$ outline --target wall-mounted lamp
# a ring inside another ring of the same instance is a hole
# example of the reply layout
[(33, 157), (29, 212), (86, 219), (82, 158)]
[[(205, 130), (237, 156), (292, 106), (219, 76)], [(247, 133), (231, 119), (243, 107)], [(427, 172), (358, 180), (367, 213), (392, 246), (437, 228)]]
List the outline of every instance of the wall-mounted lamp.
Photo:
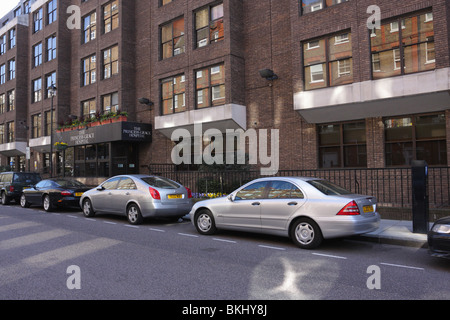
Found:
[(153, 106), (154, 103), (148, 99), (146, 98), (140, 98), (138, 99), (139, 103), (149, 106)]
[(272, 70), (268, 69), (261, 69), (263, 70), (259, 70), (260, 76), (265, 79), (270, 81), (278, 79), (278, 77)]

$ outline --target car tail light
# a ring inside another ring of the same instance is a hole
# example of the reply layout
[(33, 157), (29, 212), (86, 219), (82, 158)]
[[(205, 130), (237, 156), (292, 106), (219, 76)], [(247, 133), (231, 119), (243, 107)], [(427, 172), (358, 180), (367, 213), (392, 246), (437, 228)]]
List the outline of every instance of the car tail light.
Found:
[(359, 209), (355, 201), (352, 201), (349, 203), (336, 214), (338, 215), (359, 215), (360, 213)]
[(66, 191), (62, 191), (61, 194), (63, 196), (69, 196), (73, 194), (69, 191), (65, 190)]
[(151, 195), (153, 199), (159, 200), (161, 199), (160, 196), (159, 192), (155, 189), (151, 187), (149, 187), (149, 190)]
[(188, 198), (192, 198), (192, 193), (190, 189), (186, 187), (185, 187), (187, 191), (188, 195)]
[(14, 192), (14, 186), (10, 186), (9, 189), (10, 192)]

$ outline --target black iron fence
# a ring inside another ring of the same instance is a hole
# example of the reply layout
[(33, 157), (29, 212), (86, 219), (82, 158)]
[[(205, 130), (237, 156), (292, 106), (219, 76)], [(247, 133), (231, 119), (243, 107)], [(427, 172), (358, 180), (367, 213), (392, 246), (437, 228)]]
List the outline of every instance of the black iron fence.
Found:
[[(330, 169), (308, 170), (280, 170), (275, 176), (306, 176), (327, 179), (353, 192), (375, 196), (378, 200), (379, 206), (398, 208), (412, 208), (412, 193), (411, 168), (383, 168), (375, 169), (365, 168), (363, 169)], [(257, 178), (261, 177), (259, 170), (241, 171), (178, 171), (175, 165), (167, 164), (158, 164), (149, 166), (150, 173), (162, 175), (179, 182), (191, 189), (195, 196), (200, 197), (209, 194), (217, 195), (228, 194), (243, 184)], [(430, 208), (450, 208), (450, 167), (428, 167), (428, 191)]]

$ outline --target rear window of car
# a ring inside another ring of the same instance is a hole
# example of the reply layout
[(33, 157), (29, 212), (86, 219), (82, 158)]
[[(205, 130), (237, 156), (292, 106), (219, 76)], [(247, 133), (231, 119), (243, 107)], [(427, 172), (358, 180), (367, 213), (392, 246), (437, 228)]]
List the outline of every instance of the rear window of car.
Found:
[(321, 192), (325, 194), (326, 195), (341, 195), (349, 194), (353, 193), (329, 181), (325, 180), (309, 180), (308, 183), (313, 186)]
[(176, 183), (166, 178), (160, 177), (155, 177), (149, 177), (141, 178), (144, 182), (153, 187), (164, 189), (176, 189), (180, 187), (181, 186)]
[(76, 180), (55, 180), (56, 184), (63, 187), (85, 187), (85, 185), (80, 182)]
[(38, 174), (26, 173), (15, 173), (14, 176), (13, 182), (30, 183), (34, 184), (40, 181), (41, 179), (39, 175)]

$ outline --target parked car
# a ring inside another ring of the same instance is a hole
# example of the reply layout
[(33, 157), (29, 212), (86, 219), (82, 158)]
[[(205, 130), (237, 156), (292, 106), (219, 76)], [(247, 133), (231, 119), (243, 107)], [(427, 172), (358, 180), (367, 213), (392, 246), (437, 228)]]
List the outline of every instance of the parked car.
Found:
[(15, 200), (18, 204), (23, 188), (24, 188), (35, 184), (42, 180), (38, 173), (22, 172), (4, 172), (0, 174), (0, 192), (1, 204), (5, 205), (9, 204), (11, 200)]
[(32, 205), (43, 206), (45, 211), (51, 211), (58, 207), (71, 207), (80, 208), (79, 201), (82, 194), (90, 189), (90, 188), (75, 179), (56, 178), (39, 181), (36, 185), (25, 188), (22, 192), (20, 199), (20, 205), (25, 208)]
[(433, 256), (445, 258), (450, 258), (450, 216), (436, 220), (433, 225), (427, 236), (428, 238), (428, 243), (429, 253)]
[(348, 236), (370, 232), (378, 229), (380, 218), (376, 210), (377, 202), (375, 198), (371, 196), (354, 194), (326, 180), (302, 177), (269, 177), (254, 180), (244, 185), (226, 197), (213, 199), (197, 202), (190, 212), (191, 221), (199, 233), (207, 235), (213, 234), (219, 229), (229, 229), (265, 233), (290, 237), (296, 245), (302, 248), (309, 249), (318, 247), (324, 239)]
[(186, 215), (190, 210), (192, 206), (192, 195), (189, 189), (176, 182), (166, 178), (157, 176), (145, 175), (125, 175), (115, 176), (107, 180), (95, 188), (84, 193), (80, 200), (80, 202), (83, 212), (86, 217), (91, 217), (98, 212), (102, 212), (126, 215), (130, 224), (138, 224), (142, 223), (144, 218), (149, 217), (178, 219)]

